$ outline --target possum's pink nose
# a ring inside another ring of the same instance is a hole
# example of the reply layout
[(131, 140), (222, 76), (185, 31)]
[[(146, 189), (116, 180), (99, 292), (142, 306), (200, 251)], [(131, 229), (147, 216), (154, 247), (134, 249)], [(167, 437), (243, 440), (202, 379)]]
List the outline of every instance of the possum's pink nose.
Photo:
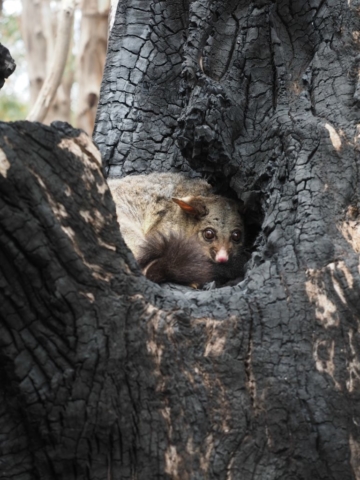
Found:
[(227, 250), (226, 252), (225, 248), (221, 248), (216, 254), (215, 261), (219, 263), (223, 263), (227, 262), (229, 258), (228, 255)]

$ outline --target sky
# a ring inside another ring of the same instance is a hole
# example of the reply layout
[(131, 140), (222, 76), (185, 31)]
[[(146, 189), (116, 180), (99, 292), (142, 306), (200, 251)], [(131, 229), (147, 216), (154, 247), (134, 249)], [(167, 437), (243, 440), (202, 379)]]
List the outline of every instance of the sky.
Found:
[(3, 9), (5, 14), (9, 15), (10, 14), (20, 13), (21, 11), (21, 0), (4, 0), (3, 5)]

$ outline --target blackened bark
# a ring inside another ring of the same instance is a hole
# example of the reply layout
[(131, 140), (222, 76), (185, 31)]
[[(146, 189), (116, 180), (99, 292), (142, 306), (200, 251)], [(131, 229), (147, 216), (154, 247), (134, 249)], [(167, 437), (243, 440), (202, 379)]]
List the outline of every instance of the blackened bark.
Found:
[[(111, 38), (95, 134), (108, 173), (112, 176), (169, 169), (201, 172), (229, 192), (229, 187), (245, 202), (250, 235), (257, 234), (256, 247), (243, 284), (201, 295), (201, 304), (195, 300), (186, 312), (190, 332), (185, 345), (182, 338), (162, 338), (161, 372), (168, 417), (167, 471), (171, 478), (360, 479), (359, 260), (359, 58), (359, 2), (321, 1), (217, 1), (205, 0), (145, 3), (128, 0), (119, 7)], [(185, 355), (182, 367), (167, 363), (174, 346)], [(176, 372), (188, 372), (185, 380)]]
[[(127, 254), (121, 241), (113, 203), (102, 173), (100, 155), (86, 135), (61, 124), (50, 127), (23, 122), (10, 125), (1, 124), (0, 199), (0, 247), (1, 360), (1, 458), (0, 479), (109, 478), (97, 472), (116, 470), (119, 462), (125, 462), (125, 471), (129, 470), (136, 451), (136, 412), (130, 407), (134, 402), (130, 395), (129, 364), (140, 349), (147, 358), (144, 340), (139, 336), (134, 343), (135, 351), (127, 346), (126, 337), (135, 338), (134, 326), (140, 334), (139, 323), (125, 325), (128, 317), (140, 318), (147, 307), (137, 294), (138, 282), (147, 288), (132, 257)], [(151, 378), (151, 371), (141, 370), (146, 378)], [(124, 449), (120, 456), (119, 440)], [(137, 273), (131, 274), (130, 267)]]
[(232, 1), (144, 2), (129, 0), (120, 4), (112, 33), (95, 137), (111, 175), (172, 169), (208, 173), (214, 181), (231, 187), (247, 206), (247, 221), (261, 230), (243, 283), (209, 292), (167, 290), (143, 278), (118, 234), (114, 206), (103, 178), (98, 158), (82, 135), (63, 126), (49, 127), (27, 124), (2, 125), (0, 168), (0, 299), (1, 397), (0, 478), (33, 479), (252, 479), (337, 480), (360, 479), (359, 251), (358, 58), (358, 3), (337, 1), (247, 2)]
[(2, 88), (4, 84), (6, 79), (13, 73), (16, 67), (16, 64), (9, 51), (5, 46), (0, 43), (0, 88)]

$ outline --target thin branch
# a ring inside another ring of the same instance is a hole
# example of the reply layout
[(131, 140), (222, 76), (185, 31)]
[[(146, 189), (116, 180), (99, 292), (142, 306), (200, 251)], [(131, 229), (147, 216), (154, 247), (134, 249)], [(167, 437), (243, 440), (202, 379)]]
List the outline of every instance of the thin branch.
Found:
[(27, 118), (30, 121), (43, 121), (48, 111), (62, 78), (65, 67), (71, 40), (74, 12), (76, 4), (76, 0), (63, 0), (61, 8), (53, 61), (49, 72), (39, 93), (39, 95), (32, 109)]

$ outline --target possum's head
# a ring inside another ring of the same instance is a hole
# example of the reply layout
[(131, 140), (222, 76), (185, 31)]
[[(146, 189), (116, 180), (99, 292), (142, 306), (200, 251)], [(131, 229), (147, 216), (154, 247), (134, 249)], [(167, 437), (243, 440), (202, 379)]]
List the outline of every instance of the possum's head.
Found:
[(231, 261), (233, 257), (240, 253), (243, 248), (244, 238), (244, 226), (243, 221), (239, 212), (239, 207), (235, 201), (216, 195), (211, 195), (206, 197), (198, 196), (192, 196), (172, 199), (181, 209), (184, 215), (192, 226), (192, 233), (196, 235), (205, 253), (213, 262), (224, 264)]

